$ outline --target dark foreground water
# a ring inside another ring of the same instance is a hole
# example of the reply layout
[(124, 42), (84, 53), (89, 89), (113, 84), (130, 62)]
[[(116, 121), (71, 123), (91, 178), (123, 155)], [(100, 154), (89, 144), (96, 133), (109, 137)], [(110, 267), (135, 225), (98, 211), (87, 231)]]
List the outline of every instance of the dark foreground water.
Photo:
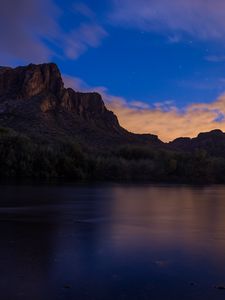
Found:
[(57, 187), (1, 186), (0, 194), (0, 300), (21, 300), (94, 299), (112, 300), (121, 299), (170, 299), (174, 300), (197, 299), (225, 299), (225, 290), (214, 288), (225, 285), (225, 187), (129, 186)]

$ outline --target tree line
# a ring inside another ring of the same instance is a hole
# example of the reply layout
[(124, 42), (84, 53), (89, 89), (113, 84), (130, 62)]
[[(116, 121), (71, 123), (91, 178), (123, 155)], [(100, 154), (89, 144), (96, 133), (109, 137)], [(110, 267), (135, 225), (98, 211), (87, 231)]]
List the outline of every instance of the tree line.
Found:
[(76, 181), (135, 181), (158, 182), (191, 183), (225, 183), (225, 158), (221, 156), (213, 156), (204, 149), (197, 149), (193, 152), (175, 151), (155, 148), (148, 146), (125, 145), (120, 147), (105, 150), (94, 148), (91, 149), (84, 145), (79, 145), (76, 141), (60, 140), (56, 142), (42, 141), (25, 136), (7, 128), (0, 128), (0, 179), (43, 179), (47, 180), (56, 179), (62, 179)]

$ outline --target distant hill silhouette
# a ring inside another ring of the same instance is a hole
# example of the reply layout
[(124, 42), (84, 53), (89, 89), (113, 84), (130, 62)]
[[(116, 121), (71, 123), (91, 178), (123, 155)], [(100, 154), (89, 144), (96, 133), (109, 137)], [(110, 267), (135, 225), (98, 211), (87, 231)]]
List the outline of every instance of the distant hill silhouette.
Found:
[(197, 137), (193, 138), (178, 138), (168, 144), (173, 149), (184, 151), (193, 151), (197, 149), (205, 149), (210, 155), (219, 156), (225, 157), (225, 133), (218, 129), (208, 132), (200, 133)]
[(31, 64), (27, 66), (14, 68), (6, 67), (0, 67), (0, 178), (70, 178), (74, 180), (137, 180), (198, 183), (207, 182), (225, 182), (225, 133), (219, 130), (199, 134), (196, 138), (179, 138), (169, 143), (163, 143), (157, 136), (150, 134), (134, 134), (121, 127), (115, 114), (107, 109), (99, 93), (81, 93), (70, 88), (65, 88), (59, 69), (54, 63), (37, 65)]

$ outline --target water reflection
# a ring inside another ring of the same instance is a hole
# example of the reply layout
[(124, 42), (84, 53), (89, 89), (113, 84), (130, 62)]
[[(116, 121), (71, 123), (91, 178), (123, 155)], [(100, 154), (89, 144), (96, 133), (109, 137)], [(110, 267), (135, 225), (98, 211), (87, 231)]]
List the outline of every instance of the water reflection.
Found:
[(0, 188), (1, 195), (0, 222), (1, 245), (0, 250), (0, 265), (2, 272), (0, 282), (2, 299), (44, 300), (59, 299), (222, 299), (225, 293), (214, 288), (214, 285), (225, 284), (225, 188), (217, 186), (209, 187), (145, 186), (65, 187), (24, 187), (20, 186), (14, 187), (5, 186)]

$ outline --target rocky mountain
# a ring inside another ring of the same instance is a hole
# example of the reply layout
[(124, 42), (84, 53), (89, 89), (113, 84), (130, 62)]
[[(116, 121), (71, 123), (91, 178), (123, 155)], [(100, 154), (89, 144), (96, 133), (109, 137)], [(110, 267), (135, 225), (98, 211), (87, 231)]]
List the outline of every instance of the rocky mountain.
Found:
[(70, 88), (65, 88), (59, 69), (54, 63), (37, 65), (32, 64), (24, 67), (11, 68), (7, 67), (0, 67), (0, 180), (9, 178), (18, 179), (69, 179), (73, 181), (80, 180), (123, 180), (161, 182), (218, 183), (225, 183), (225, 133), (219, 130), (199, 134), (196, 138), (179, 138), (169, 143), (162, 143), (156, 135), (146, 134), (142, 135), (131, 133), (121, 127), (115, 114), (107, 109), (100, 94), (96, 93), (81, 93)]
[(100, 94), (96, 93), (81, 93), (69, 88), (65, 88), (59, 69), (54, 63), (37, 65), (31, 64), (27, 66), (14, 68), (4, 67), (0, 67), (0, 126), (8, 127), (31, 136), (47, 137), (49, 139), (66, 138), (75, 138), (83, 142), (99, 145), (108, 145), (122, 143), (147, 143), (159, 145), (163, 143), (155, 135), (135, 135), (122, 128), (113, 112), (107, 110)]
[(181, 151), (187, 151), (192, 152), (196, 150), (197, 149), (204, 149), (209, 154), (213, 156), (216, 156), (225, 157), (225, 133), (224, 133), (220, 130), (217, 129), (210, 132), (200, 133), (197, 137), (193, 138), (178, 138), (171, 142), (170, 142), (168, 146), (169, 148)]
[(96, 93), (81, 93), (70, 88), (65, 88), (60, 72), (56, 64), (52, 63), (36, 65), (32, 64), (26, 66), (14, 68), (6, 67), (0, 67), (0, 126), (10, 128), (18, 132), (23, 133), (31, 137), (43, 139), (50, 141), (61, 139), (72, 139), (90, 145), (101, 147), (129, 144), (142, 145), (149, 145), (171, 150), (191, 152), (197, 149), (205, 149), (209, 154), (219, 156), (225, 156), (225, 134), (218, 129), (208, 133), (201, 133), (195, 138), (179, 138), (168, 144), (161, 142), (157, 136), (149, 134), (133, 134), (121, 127), (115, 114), (107, 109), (100, 94)]

